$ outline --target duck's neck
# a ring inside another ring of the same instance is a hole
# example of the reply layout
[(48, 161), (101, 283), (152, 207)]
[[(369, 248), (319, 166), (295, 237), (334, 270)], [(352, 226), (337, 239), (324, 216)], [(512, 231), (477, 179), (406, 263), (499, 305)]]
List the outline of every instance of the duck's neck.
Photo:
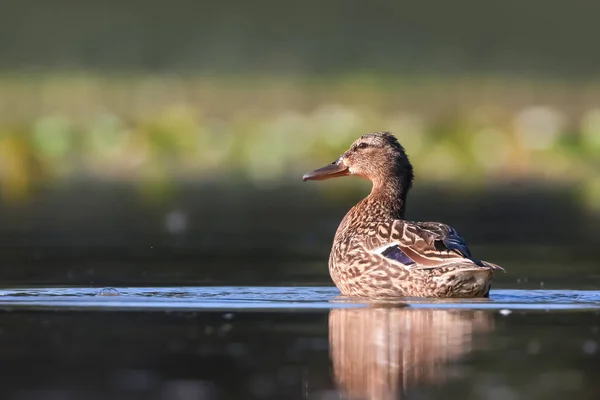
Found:
[(388, 179), (380, 181), (374, 179), (372, 189), (370, 194), (363, 200), (368, 208), (375, 211), (376, 210), (380, 217), (392, 219), (404, 219), (406, 204), (406, 196), (409, 189), (410, 185), (403, 181), (402, 177), (396, 177), (393, 179)]
[(406, 197), (410, 184), (404, 184), (401, 179), (395, 180), (387, 180), (383, 184), (373, 180), (373, 187), (370, 194), (353, 207), (346, 215), (340, 224), (336, 233), (334, 243), (342, 242), (349, 235), (353, 235), (357, 232), (363, 232), (363, 228), (369, 230), (373, 228), (373, 224), (377, 225), (382, 222), (399, 219), (404, 219), (406, 201)]

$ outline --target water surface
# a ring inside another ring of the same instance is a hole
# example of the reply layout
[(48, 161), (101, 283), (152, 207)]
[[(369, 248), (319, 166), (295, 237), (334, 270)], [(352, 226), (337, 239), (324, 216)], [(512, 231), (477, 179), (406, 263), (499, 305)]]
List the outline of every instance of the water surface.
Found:
[(339, 291), (330, 287), (174, 287), (122, 288), (29, 288), (0, 290), (2, 321), (0, 328), (0, 398), (13, 399), (417, 399), (561, 399), (569, 395), (582, 399), (598, 399), (600, 389), (597, 373), (600, 362), (600, 292), (564, 290), (494, 290), (489, 300), (438, 301), (409, 299), (401, 304), (370, 304), (339, 299)]
[[(215, 310), (228, 309), (240, 311), (254, 309), (300, 309), (305, 310), (371, 306), (372, 304), (358, 300), (351, 300), (341, 297), (339, 291), (333, 287), (269, 287), (223, 286), (221, 287), (164, 287), (86, 288), (29, 288), (0, 290), (0, 306), (9, 307), (24, 307), (42, 309), (54, 308), (69, 309), (100, 309), (111, 310), (146, 309)], [(421, 308), (500, 309), (521, 309), (544, 310), (573, 309), (593, 309), (600, 308), (600, 291), (576, 290), (516, 290), (498, 289), (492, 291), (489, 299), (429, 299), (407, 298), (396, 303)]]

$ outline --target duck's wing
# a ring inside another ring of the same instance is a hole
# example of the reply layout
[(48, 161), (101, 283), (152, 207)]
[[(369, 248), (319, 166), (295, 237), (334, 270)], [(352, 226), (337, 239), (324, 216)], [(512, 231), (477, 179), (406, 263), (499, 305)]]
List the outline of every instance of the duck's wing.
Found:
[(369, 245), (371, 253), (379, 254), (410, 269), (429, 269), (459, 263), (472, 263), (474, 267), (486, 267), (494, 269), (503, 269), (497, 265), (482, 261), (473, 258), (465, 239), (453, 228), (445, 224), (434, 222), (412, 222), (401, 220), (396, 220), (380, 225), (377, 230), (377, 235), (371, 238)]

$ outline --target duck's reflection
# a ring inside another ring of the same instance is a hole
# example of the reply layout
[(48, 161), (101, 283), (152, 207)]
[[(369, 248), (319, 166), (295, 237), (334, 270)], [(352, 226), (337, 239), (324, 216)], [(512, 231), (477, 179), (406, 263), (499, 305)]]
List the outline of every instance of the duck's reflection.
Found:
[(352, 399), (401, 399), (406, 390), (421, 383), (443, 382), (446, 378), (445, 364), (467, 353), (472, 349), (474, 332), (486, 332), (493, 328), (493, 317), (484, 311), (398, 308), (363, 308), (359, 309), (335, 309), (330, 312), (329, 321), (329, 337), (331, 357), (336, 381), (341, 392)]

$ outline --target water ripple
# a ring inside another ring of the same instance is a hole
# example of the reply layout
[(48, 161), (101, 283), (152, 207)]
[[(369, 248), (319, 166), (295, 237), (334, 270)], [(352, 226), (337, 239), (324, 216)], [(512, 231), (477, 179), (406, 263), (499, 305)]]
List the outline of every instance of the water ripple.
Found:
[(490, 299), (461, 299), (457, 300), (413, 299), (402, 299), (394, 303), (370, 302), (344, 299), (339, 296), (339, 291), (332, 287), (155, 287), (133, 288), (29, 288), (0, 290), (0, 307), (7, 308), (23, 307), (41, 309), (45, 308), (126, 310), (131, 309), (180, 309), (184, 310), (231, 309), (241, 310), (248, 309), (325, 309), (345, 307), (359, 307), (388, 304), (396, 306), (400, 305), (418, 308), (439, 308), (494, 309), (498, 310), (523, 309), (553, 310), (568, 309), (600, 309), (600, 291), (562, 290), (496, 290), (492, 292)]

